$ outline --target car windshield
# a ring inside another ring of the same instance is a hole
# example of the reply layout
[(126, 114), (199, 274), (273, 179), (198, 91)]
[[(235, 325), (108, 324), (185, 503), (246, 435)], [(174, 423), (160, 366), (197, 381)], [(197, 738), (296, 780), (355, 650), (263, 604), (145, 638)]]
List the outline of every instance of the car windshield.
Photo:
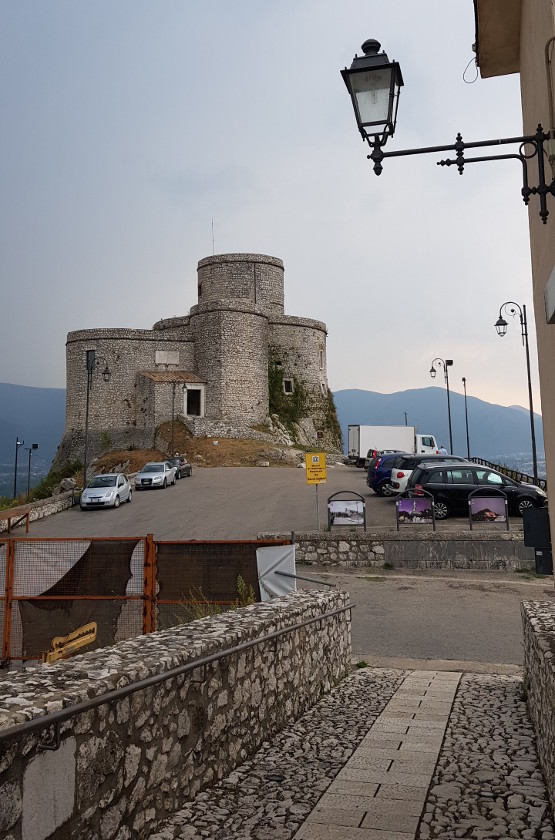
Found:
[(156, 473), (164, 471), (164, 465), (160, 463), (152, 463), (146, 465), (142, 470), (143, 473), (156, 472)]
[(93, 478), (88, 484), (88, 488), (101, 488), (112, 487), (116, 485), (117, 477), (112, 475), (106, 476), (99, 475)]

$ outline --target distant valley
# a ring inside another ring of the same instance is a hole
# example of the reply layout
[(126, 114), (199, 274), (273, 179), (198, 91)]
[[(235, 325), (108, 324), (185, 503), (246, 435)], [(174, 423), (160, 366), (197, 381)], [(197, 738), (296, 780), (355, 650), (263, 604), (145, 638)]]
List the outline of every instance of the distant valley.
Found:
[[(407, 424), (417, 426), (421, 433), (432, 434), (449, 449), (449, 435), (446, 392), (442, 387), (428, 387), (389, 394), (353, 389), (333, 392), (345, 446), (347, 439), (348, 424), (388, 425), (404, 425), (406, 412)], [(488, 403), (468, 395), (467, 400), (470, 454), (533, 475), (530, 418), (529, 412), (521, 406), (506, 407)], [(467, 447), (464, 396), (452, 391), (450, 395), (454, 454), (467, 455)], [(537, 413), (534, 418), (539, 476), (545, 478), (545, 461), (542, 419)]]

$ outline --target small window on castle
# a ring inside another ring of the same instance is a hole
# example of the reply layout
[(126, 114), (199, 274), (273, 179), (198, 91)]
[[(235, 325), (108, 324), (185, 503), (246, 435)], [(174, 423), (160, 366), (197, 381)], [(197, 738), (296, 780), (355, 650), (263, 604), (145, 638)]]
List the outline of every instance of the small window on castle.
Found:
[(321, 387), (322, 393), (325, 397), (327, 394), (327, 389), (325, 384), (323, 383), (321, 383)]
[(283, 380), (284, 390), (286, 394), (292, 394), (293, 392), (293, 380), (291, 379), (285, 379)]
[(276, 366), (276, 367), (281, 368), (282, 366), (282, 362), (278, 360), (278, 361), (275, 362)]
[(198, 287), (198, 297), (199, 299), (202, 295), (202, 284), (199, 284)]
[(319, 357), (319, 361), (320, 369), (323, 369), (324, 365), (324, 355), (323, 350), (320, 350)]

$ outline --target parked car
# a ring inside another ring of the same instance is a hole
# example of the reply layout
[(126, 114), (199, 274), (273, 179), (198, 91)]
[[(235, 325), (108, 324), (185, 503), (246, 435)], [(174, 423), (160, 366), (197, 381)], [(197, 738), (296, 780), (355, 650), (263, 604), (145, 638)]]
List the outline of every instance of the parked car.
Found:
[(364, 466), (367, 470), (372, 460), (379, 456), (387, 454), (405, 454), (402, 450), (390, 449), (378, 450), (372, 449), (368, 451), (366, 457), (364, 461)]
[(132, 490), (130, 482), (126, 475), (122, 473), (111, 473), (107, 474), (100, 474), (93, 477), (81, 493), (80, 502), (80, 506), (82, 510), (97, 508), (102, 508), (111, 507), (118, 508), (121, 502), (131, 502), (132, 496)]
[(192, 466), (187, 460), (186, 455), (177, 455), (167, 460), (172, 465), (176, 467), (176, 478), (179, 479), (183, 477), (190, 477), (192, 474)]
[(417, 465), (424, 462), (431, 463), (438, 460), (447, 463), (457, 463), (467, 460), (461, 456), (449, 455), (417, 455), (400, 455), (397, 460), (392, 465), (390, 482), (395, 494), (403, 492), (407, 488), (407, 483), (412, 471)]
[(547, 503), (547, 494), (540, 488), (531, 484), (518, 482), (495, 470), (470, 462), (463, 462), (458, 464), (441, 462), (432, 464), (423, 463), (414, 468), (406, 487), (415, 491), (424, 490), (432, 494), (434, 501), (435, 515), (437, 519), (445, 519), (451, 514), (468, 514), (468, 498), (470, 493), (480, 489), (485, 497), (489, 488), (506, 494), (509, 514), (523, 515), (524, 509), (542, 507)]
[(379, 455), (373, 459), (367, 473), (367, 485), (379, 495), (386, 496), (390, 496), (395, 492), (391, 486), (391, 471), (393, 464), (398, 459), (398, 453), (391, 453)]
[(176, 481), (176, 467), (167, 461), (160, 462), (148, 462), (135, 477), (135, 490), (154, 488), (165, 488), (170, 484), (175, 485)]

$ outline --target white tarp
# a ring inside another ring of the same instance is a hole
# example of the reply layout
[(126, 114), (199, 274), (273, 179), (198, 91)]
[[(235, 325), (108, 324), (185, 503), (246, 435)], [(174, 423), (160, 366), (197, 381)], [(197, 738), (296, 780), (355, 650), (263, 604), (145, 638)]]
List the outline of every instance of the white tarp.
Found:
[(279, 571), (290, 575), (296, 575), (295, 558), (295, 545), (290, 545), (259, 548), (256, 552), (259, 585), (262, 602), (267, 600), (296, 591), (296, 579), (275, 573)]

